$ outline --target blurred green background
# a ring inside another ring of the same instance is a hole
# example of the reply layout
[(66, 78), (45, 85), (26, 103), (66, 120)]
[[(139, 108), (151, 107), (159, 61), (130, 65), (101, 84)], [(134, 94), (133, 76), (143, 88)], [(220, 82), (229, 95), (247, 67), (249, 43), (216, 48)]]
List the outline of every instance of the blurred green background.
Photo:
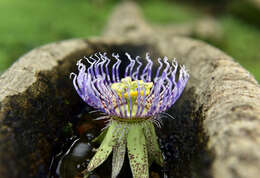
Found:
[[(84, 38), (101, 34), (106, 22), (114, 7), (121, 0), (22, 0), (0, 0), (0, 73), (10, 66), (16, 60), (22, 55), (34, 48), (44, 44), (56, 41), (74, 38)], [(217, 0), (219, 1), (208, 0), (136, 0), (140, 5), (147, 21), (151, 23), (164, 25), (171, 24), (183, 24), (192, 22), (209, 16), (219, 24), (222, 33), (220, 38), (205, 38), (195, 35), (191, 37), (203, 40), (221, 49), (231, 56), (247, 69), (260, 81), (260, 46), (259, 42), (260, 38), (260, 4), (258, 0)]]

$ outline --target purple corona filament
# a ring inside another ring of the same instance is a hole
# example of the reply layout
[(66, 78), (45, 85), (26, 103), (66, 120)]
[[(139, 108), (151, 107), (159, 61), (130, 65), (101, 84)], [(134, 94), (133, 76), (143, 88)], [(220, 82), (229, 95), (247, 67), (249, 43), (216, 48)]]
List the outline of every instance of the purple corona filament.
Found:
[[(111, 88), (111, 84), (120, 82), (119, 75), (119, 70), (121, 62), (120, 58), (118, 54), (112, 54), (113, 60), (109, 59), (106, 55), (106, 53), (97, 53), (89, 57), (84, 57), (89, 67), (86, 67), (80, 59), (77, 63), (79, 74), (72, 73), (74, 87), (81, 98), (89, 105), (105, 113), (113, 118), (118, 118), (127, 120), (155, 118), (159, 114), (171, 107), (180, 96), (184, 89), (188, 80), (189, 76), (184, 66), (179, 66), (179, 77), (176, 79), (176, 75), (178, 64), (175, 59), (169, 62), (167, 57), (162, 58), (158, 58), (159, 66), (155, 70), (156, 72), (152, 80), (152, 71), (153, 63), (148, 53), (146, 55), (146, 60), (141, 61), (138, 55), (134, 60), (127, 52), (125, 54), (129, 61), (128, 65), (124, 70), (124, 77), (130, 77), (132, 81), (137, 81), (136, 91), (137, 95), (135, 99), (133, 99), (128, 88), (124, 93), (118, 93)], [(146, 94), (144, 84), (141, 84), (140, 81), (147, 82), (152, 82), (153, 86), (148, 94)], [(109, 71), (109, 65), (113, 67)], [(116, 61), (112, 65), (112, 61)]]

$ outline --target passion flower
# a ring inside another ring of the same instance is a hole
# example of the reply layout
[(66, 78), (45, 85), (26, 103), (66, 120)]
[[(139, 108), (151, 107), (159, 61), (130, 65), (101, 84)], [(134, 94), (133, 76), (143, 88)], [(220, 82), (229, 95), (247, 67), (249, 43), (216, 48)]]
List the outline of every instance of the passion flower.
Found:
[[(112, 178), (115, 178), (119, 173), (122, 167), (127, 149), (131, 169), (134, 178), (149, 178), (149, 166), (154, 160), (159, 166), (163, 164), (162, 155), (158, 143), (153, 123), (160, 127), (161, 124), (160, 115), (165, 113), (166, 110), (171, 107), (180, 96), (188, 80), (189, 76), (183, 65), (179, 67), (175, 59), (169, 62), (167, 57), (158, 58), (159, 67), (153, 69), (153, 63), (148, 53), (146, 55), (146, 62), (141, 61), (138, 55), (134, 60), (127, 52), (125, 54), (129, 60), (129, 64), (124, 69), (124, 76), (120, 79), (119, 71), (121, 62), (118, 54), (112, 54), (114, 63), (104, 54), (99, 53), (89, 57), (84, 57), (88, 63), (88, 68), (80, 59), (77, 63), (79, 74), (72, 73), (74, 86), (78, 94), (86, 103), (104, 113), (106, 115), (96, 119), (108, 119), (109, 122), (103, 132), (95, 140), (101, 142), (100, 146), (84, 172), (85, 176), (105, 161), (112, 151), (113, 152), (112, 165)], [(178, 69), (178, 77), (175, 77)]]

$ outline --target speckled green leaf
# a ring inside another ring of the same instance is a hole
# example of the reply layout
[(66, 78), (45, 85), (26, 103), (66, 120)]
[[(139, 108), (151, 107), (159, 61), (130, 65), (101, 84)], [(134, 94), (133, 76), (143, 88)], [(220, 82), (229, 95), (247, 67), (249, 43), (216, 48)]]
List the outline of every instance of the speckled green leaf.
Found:
[(87, 168), (88, 173), (89, 172), (93, 170), (103, 163), (108, 157), (112, 151), (112, 149), (115, 143), (115, 135), (114, 133), (116, 129), (117, 125), (113, 122), (112, 122), (101, 144), (93, 158), (91, 160)]
[(132, 124), (130, 125), (129, 126), (129, 131), (127, 137), (127, 143), (128, 155), (132, 172), (134, 178), (148, 178), (149, 176), (149, 168), (147, 150), (145, 141), (145, 137), (143, 131), (142, 125), (140, 124)]
[(108, 129), (107, 127), (105, 130), (101, 132), (101, 134), (92, 140), (92, 142), (96, 142), (101, 144), (101, 143), (105, 137), (107, 133)]
[(82, 173), (84, 174), (83, 177), (84, 178), (88, 178), (89, 177), (89, 173), (85, 172), (86, 173)]
[(121, 169), (123, 165), (125, 156), (126, 148), (126, 136), (128, 128), (127, 127), (128, 124), (125, 123), (120, 130), (120, 132), (118, 136), (118, 140), (116, 144), (114, 145), (113, 150), (112, 168), (112, 178), (116, 178), (120, 172)]
[(150, 121), (147, 121), (146, 126), (143, 128), (144, 130), (148, 152), (149, 163), (150, 163), (151, 165), (154, 160), (158, 165), (163, 166), (163, 160), (162, 155), (158, 142), (157, 137), (154, 126)]

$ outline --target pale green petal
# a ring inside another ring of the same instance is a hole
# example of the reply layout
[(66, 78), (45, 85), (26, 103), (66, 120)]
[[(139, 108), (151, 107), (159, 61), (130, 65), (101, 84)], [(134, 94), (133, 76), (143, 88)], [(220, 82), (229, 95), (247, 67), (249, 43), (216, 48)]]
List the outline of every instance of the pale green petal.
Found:
[(97, 137), (92, 140), (92, 142), (96, 142), (100, 144), (101, 144), (101, 143), (104, 139), (107, 133), (108, 129), (107, 127), (105, 130), (101, 132), (101, 134), (97, 136)]
[(145, 125), (144, 129), (145, 139), (146, 137), (146, 142), (148, 150), (149, 163), (150, 163), (151, 165), (154, 160), (158, 165), (163, 166), (163, 160), (161, 151), (158, 143), (157, 136), (155, 132), (155, 130), (154, 125), (150, 122), (148, 121)]
[(113, 122), (111, 122), (111, 125), (110, 125), (105, 137), (102, 142), (96, 153), (92, 159), (91, 160), (87, 168), (88, 173), (89, 172), (92, 171), (104, 162), (108, 157), (112, 151), (112, 149), (115, 144), (115, 134), (114, 134), (116, 130), (117, 125)]
[(116, 178), (120, 172), (121, 169), (123, 165), (125, 156), (126, 148), (126, 136), (128, 127), (126, 123), (125, 125), (120, 131), (119, 137), (118, 141), (113, 148), (113, 152), (112, 167), (112, 178)]
[(129, 125), (129, 131), (127, 137), (127, 141), (128, 155), (132, 172), (134, 178), (149, 178), (149, 169), (147, 147), (146, 148), (145, 137), (143, 131), (142, 125), (140, 124), (133, 124)]
[(83, 172), (84, 176), (83, 174), (83, 178), (88, 178), (89, 177), (89, 173), (87, 172)]

